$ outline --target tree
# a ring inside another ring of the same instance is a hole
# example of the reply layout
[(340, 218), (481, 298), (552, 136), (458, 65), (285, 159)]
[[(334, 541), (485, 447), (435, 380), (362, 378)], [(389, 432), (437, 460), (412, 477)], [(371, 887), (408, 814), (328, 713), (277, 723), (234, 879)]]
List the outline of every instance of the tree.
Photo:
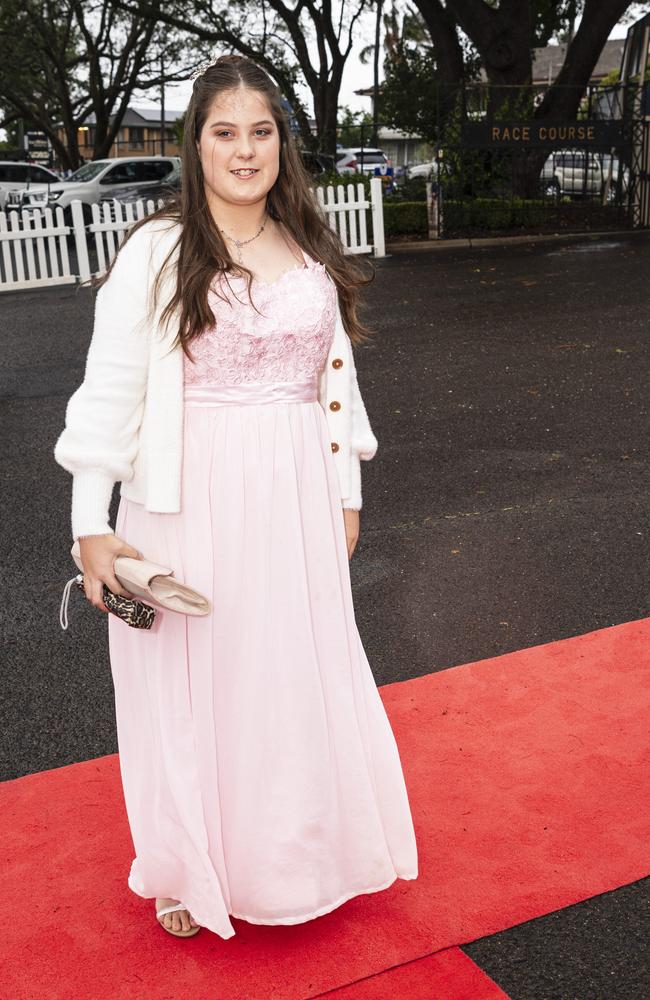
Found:
[[(434, 48), (453, 49), (450, 26), (461, 29), (471, 41), (478, 52), (490, 86), (491, 111), (496, 110), (521, 92), (521, 88), (530, 86), (532, 79), (532, 48), (547, 45), (549, 39), (565, 31), (571, 39), (562, 69), (535, 112), (536, 117), (551, 117), (569, 118), (575, 115), (598, 58), (611, 31), (631, 5), (629, 0), (532, 0), (499, 0), (498, 6), (493, 0), (445, 0), (414, 0), (431, 32)], [(578, 29), (572, 35), (576, 17), (582, 15)]]
[[(361, 15), (370, 5), (371, 0), (357, 0), (353, 3), (341, 3), (337, 17), (329, 2), (317, 4), (310, 0), (303, 0), (290, 7), (281, 0), (232, 0), (222, 9), (216, 9), (213, 0), (194, 0), (190, 9), (184, 0), (169, 0), (165, 3), (138, 3), (136, 7), (146, 11), (153, 21), (192, 33), (198, 41), (247, 56), (262, 66), (277, 84), (294, 109), (304, 147), (313, 149), (318, 142), (320, 150), (335, 155), (336, 146), (337, 110), (343, 72), (352, 47), (354, 30)], [(312, 134), (308, 115), (298, 94), (298, 81), (304, 80), (312, 94), (317, 137)], [(315, 40), (317, 54), (313, 63), (308, 46), (310, 36)], [(121, 0), (125, 10), (133, 10), (134, 4), (129, 0)]]
[[(127, 13), (112, 0), (2, 0), (0, 7), (0, 40), (4, 57), (0, 65), (0, 105), (4, 110), (3, 128), (21, 118), (47, 134), (62, 165), (74, 168), (80, 163), (78, 131), (92, 112), (94, 116), (94, 158), (108, 155), (134, 92), (159, 87), (161, 83), (160, 51), (166, 50), (168, 61), (178, 60), (181, 49), (187, 54), (187, 43), (178, 31), (163, 38), (154, 21), (135, 6)], [(186, 79), (193, 68), (186, 59), (182, 71), (165, 73), (166, 83)]]
[(445, 36), (446, 44), (441, 47), (431, 35), (431, 26), (426, 23), (419, 11), (407, 10), (400, 23), (394, 6), (386, 20), (384, 72), (385, 78), (382, 90), (383, 119), (385, 123), (432, 141), (439, 139), (441, 129), (458, 110), (464, 81), (476, 79), (479, 68), (478, 56), (470, 42), (455, 27), (453, 40)]
[(390, 11), (380, 16), (383, 23), (384, 83), (380, 88), (378, 67), (380, 42), (379, 22), (382, 0), (377, 5), (375, 44), (366, 46), (359, 54), (360, 61), (364, 64), (373, 57), (374, 86), (373, 111), (373, 145), (378, 143), (377, 134), (379, 123), (389, 124), (408, 132), (425, 136), (432, 135), (435, 130), (438, 84), (441, 76), (433, 50), (432, 40), (423, 19), (418, 12), (407, 9), (401, 16), (393, 0)]
[(347, 106), (343, 106), (339, 108), (338, 121), (338, 135), (339, 141), (343, 147), (354, 147), (360, 145), (362, 140), (364, 147), (368, 145), (368, 138), (371, 134), (373, 126), (373, 116), (367, 111), (352, 110)]

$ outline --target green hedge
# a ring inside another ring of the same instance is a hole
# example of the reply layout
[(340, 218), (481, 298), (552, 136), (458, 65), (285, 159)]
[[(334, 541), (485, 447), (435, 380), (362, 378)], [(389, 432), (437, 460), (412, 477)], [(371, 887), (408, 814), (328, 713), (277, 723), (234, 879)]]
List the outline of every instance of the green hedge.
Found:
[[(443, 236), (450, 238), (469, 234), (482, 235), (535, 231), (588, 230), (594, 227), (606, 227), (621, 221), (621, 210), (614, 207), (579, 203), (558, 204), (548, 199), (498, 198), (480, 198), (461, 200), (449, 199), (443, 200)], [(408, 202), (386, 198), (384, 202), (384, 217), (386, 239), (418, 234), (426, 239), (428, 235), (427, 212), (426, 203), (416, 201)]]
[(383, 203), (384, 223), (384, 229), (386, 238), (409, 234), (421, 234), (426, 238), (428, 231), (426, 202), (416, 201), (393, 201), (389, 198), (385, 198)]
[(518, 198), (507, 199), (485, 198), (476, 198), (460, 201), (451, 199), (443, 202), (443, 213), (444, 229), (446, 234), (469, 229), (488, 232), (494, 230), (535, 228), (547, 221), (549, 214), (554, 214), (554, 206), (541, 199), (533, 200)]
[[(448, 238), (471, 235), (512, 234), (520, 232), (573, 231), (606, 228), (622, 221), (622, 210), (611, 206), (597, 206), (592, 203), (572, 202), (558, 204), (551, 199), (526, 199), (515, 197), (482, 197), (459, 200), (450, 197), (443, 200), (443, 236)], [(385, 239), (390, 240), (405, 236), (428, 238), (427, 206), (424, 200), (408, 200), (387, 194), (383, 202)], [(368, 237), (372, 241), (372, 216), (367, 212)], [(369, 178), (363, 177), (364, 187), (369, 199)]]

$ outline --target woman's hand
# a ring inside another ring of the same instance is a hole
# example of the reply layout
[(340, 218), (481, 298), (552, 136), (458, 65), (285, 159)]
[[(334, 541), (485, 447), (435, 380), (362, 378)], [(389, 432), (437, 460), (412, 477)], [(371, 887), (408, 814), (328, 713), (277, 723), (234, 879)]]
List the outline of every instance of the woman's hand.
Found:
[(113, 568), (114, 559), (119, 555), (142, 559), (142, 554), (131, 545), (114, 534), (115, 533), (79, 537), (80, 557), (83, 567), (83, 579), (85, 596), (96, 608), (108, 613), (108, 609), (103, 600), (103, 582), (112, 592), (128, 598), (134, 596), (121, 586), (114, 573)]
[(350, 560), (357, 544), (359, 534), (359, 526), (360, 522), (359, 511), (349, 508), (343, 508), (347, 546), (348, 550), (348, 557)]

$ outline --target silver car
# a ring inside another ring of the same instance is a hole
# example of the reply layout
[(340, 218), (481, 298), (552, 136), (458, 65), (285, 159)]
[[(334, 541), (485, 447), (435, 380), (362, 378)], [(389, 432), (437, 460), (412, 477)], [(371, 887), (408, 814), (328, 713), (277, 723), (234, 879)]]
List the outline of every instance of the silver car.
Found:
[(564, 150), (552, 153), (545, 162), (542, 172), (541, 179), (547, 193), (575, 197), (583, 196), (592, 197), (600, 195), (603, 187), (603, 174), (600, 157), (580, 149), (575, 150)]
[(180, 174), (181, 165), (180, 156), (121, 157), (90, 161), (84, 164), (64, 181), (49, 185), (32, 185), (19, 191), (10, 192), (8, 207), (33, 209), (60, 206), (64, 209), (64, 218), (67, 225), (70, 221), (72, 200), (81, 200), (85, 222), (92, 221), (91, 205), (99, 202), (106, 196), (118, 195), (125, 187), (141, 189), (143, 198), (147, 198), (147, 190), (158, 187), (163, 183), (173, 183)]
[(0, 211), (5, 209), (11, 192), (22, 190), (33, 185), (51, 185), (59, 182), (60, 178), (57, 174), (47, 168), (35, 163), (16, 161), (0, 161)]

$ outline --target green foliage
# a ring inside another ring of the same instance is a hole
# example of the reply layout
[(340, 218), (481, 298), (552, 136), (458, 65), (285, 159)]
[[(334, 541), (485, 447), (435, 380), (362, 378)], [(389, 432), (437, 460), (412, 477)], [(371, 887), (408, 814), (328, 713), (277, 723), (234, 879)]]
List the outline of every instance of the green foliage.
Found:
[(337, 141), (344, 147), (352, 147), (360, 144), (363, 139), (363, 146), (370, 146), (372, 133), (373, 121), (372, 114), (367, 111), (352, 111), (349, 107), (345, 106), (338, 109), (338, 116)]
[(620, 82), (620, 68), (617, 67), (612, 70), (606, 75), (602, 78), (600, 82), (601, 86), (614, 86)]
[(519, 198), (505, 199), (476, 198), (461, 201), (448, 200), (443, 203), (443, 215), (445, 231), (450, 234), (472, 230), (485, 232), (537, 228), (543, 224), (548, 214), (549, 208), (548, 202), (542, 199), (529, 200)]
[[(592, 228), (606, 228), (620, 221), (618, 209), (608, 206), (595, 206), (581, 203), (562, 205), (543, 199), (525, 199), (516, 197), (509, 199), (491, 198), (461, 199), (445, 199), (442, 206), (444, 237), (451, 238), (471, 234), (476, 237), (531, 232), (573, 231)], [(411, 202), (386, 199), (384, 203), (384, 227), (386, 240), (412, 236), (428, 237), (427, 204), (420, 201)]]
[(569, 41), (575, 26), (576, 19), (584, 12), (584, 0), (535, 0), (532, 4), (532, 17), (533, 37), (531, 41), (531, 47), (545, 47), (552, 38), (562, 42)]
[(387, 123), (409, 134), (420, 136), (429, 141), (433, 141), (438, 133), (440, 118), (440, 86), (436, 76), (435, 58), (431, 49), (423, 48), (412, 51), (401, 46), (398, 58), (385, 64), (385, 80), (382, 91), (381, 118)]
[(182, 115), (171, 124), (171, 130), (173, 134), (176, 145), (182, 148), (186, 114), (186, 110)]
[(401, 183), (397, 186), (392, 194), (387, 196), (390, 202), (395, 202), (410, 201), (408, 202), (426, 201), (426, 177), (422, 174), (409, 179), (402, 179)]
[(384, 232), (387, 239), (404, 235), (419, 234), (426, 238), (428, 231), (427, 209), (426, 202), (416, 201), (396, 201), (384, 199)]
[(370, 200), (370, 177), (366, 174), (357, 173), (340, 175), (332, 172), (328, 172), (320, 175), (317, 182), (314, 187), (325, 188), (330, 185), (335, 188), (342, 187), (347, 188), (348, 184), (352, 183), (356, 194), (358, 183), (363, 185), (364, 198)]

